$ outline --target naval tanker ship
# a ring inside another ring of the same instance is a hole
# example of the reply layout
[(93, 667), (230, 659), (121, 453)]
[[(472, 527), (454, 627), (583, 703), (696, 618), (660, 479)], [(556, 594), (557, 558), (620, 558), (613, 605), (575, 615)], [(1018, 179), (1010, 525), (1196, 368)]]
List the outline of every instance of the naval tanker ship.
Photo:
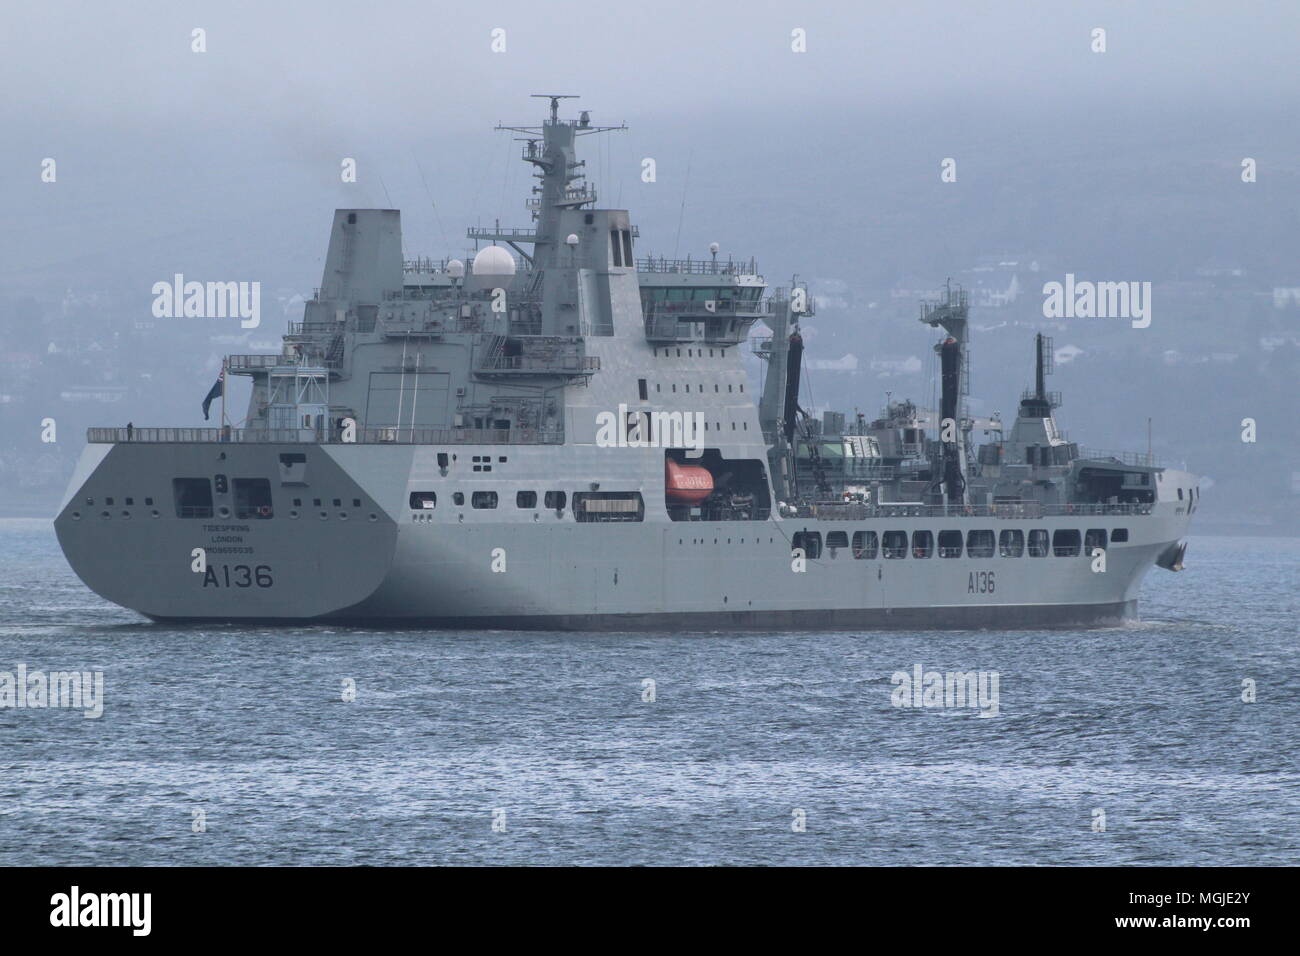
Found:
[[(1013, 424), (968, 413), (968, 296), (953, 286), (920, 306), (920, 320), (934, 330), (941, 399), (937, 410), (891, 399), (879, 416), (807, 413), (799, 401), (803, 348), (800, 326), (816, 308), (806, 282), (771, 289), (752, 261), (638, 256), (639, 232), (624, 209), (602, 209), (576, 150), (579, 138), (620, 128), (560, 117), (560, 96), (551, 96), (542, 125), (511, 127), (534, 178), (528, 228), (470, 228), (476, 252), (466, 260), (404, 259), (398, 210), (336, 209), (320, 287), (284, 336), (280, 354), (228, 355), (222, 372), (252, 379), (245, 417), (216, 427), (93, 428), (54, 524), (64, 553), (84, 584), (108, 600), (157, 620), (414, 622), (472, 628), (637, 629), (823, 629), (1089, 626), (1135, 617), (1139, 586), (1151, 567), (1180, 571), (1199, 482), (1142, 454), (1091, 451), (1065, 439), (1054, 418), (1060, 396), (1046, 389), (1052, 342), (1039, 334)], [(744, 368), (746, 349), (762, 357), (758, 388)]]

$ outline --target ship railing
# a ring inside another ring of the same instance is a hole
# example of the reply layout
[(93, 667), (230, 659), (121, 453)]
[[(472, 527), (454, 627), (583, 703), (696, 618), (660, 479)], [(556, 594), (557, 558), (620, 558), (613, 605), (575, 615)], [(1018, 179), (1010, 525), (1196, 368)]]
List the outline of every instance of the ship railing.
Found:
[[(1062, 393), (1059, 391), (1050, 391), (1044, 393), (1044, 400), (1048, 402), (1052, 408), (1058, 408), (1062, 406)], [(1020, 402), (1037, 401), (1037, 394), (1035, 390), (1026, 388), (1022, 392)]]
[(245, 369), (263, 369), (284, 366), (294, 366), (299, 364), (299, 360), (295, 357), (290, 357), (278, 354), (234, 354), (226, 356), (227, 370), (234, 371)]
[(143, 427), (121, 428), (92, 427), (87, 430), (87, 441), (92, 444), (115, 443), (213, 443), (254, 444), (275, 443), (304, 444), (561, 444), (564, 439), (562, 429), (552, 428), (473, 429), (469, 428), (444, 428), (436, 429), (390, 426), (355, 429), (355, 442), (344, 442), (342, 430), (333, 427), (326, 433), (310, 429), (160, 428)]
[(534, 228), (520, 228), (516, 227), (504, 228), (469, 227), (466, 232), (467, 238), (479, 240), (503, 240), (536, 241), (538, 231)]
[(552, 373), (583, 374), (600, 370), (600, 358), (596, 356), (571, 355), (533, 356), (528, 355), (512, 356), (497, 355), (484, 357), (478, 364), (478, 371), (517, 371), (543, 374)]
[(431, 257), (417, 257), (403, 260), (403, 272), (422, 272), (445, 273), (452, 258), (446, 257), (438, 260)]
[(1045, 504), (1033, 502), (1011, 504), (947, 506), (910, 503), (882, 503), (873, 505), (855, 502), (819, 502), (796, 505), (797, 517), (833, 520), (857, 520), (871, 518), (915, 517), (963, 519), (967, 518), (1032, 519), (1045, 517), (1132, 516), (1150, 515), (1153, 505), (1142, 503), (1101, 504)]
[(293, 336), (334, 333), (339, 331), (343, 327), (338, 321), (307, 321), (289, 321), (287, 327), (287, 334)]
[(644, 316), (645, 338), (651, 342), (691, 342), (722, 346), (734, 346), (743, 343), (747, 338), (754, 316), (727, 313), (707, 316), (696, 315), (688, 316), (657, 315), (649, 314)]
[(1127, 465), (1150, 467), (1160, 467), (1161, 459), (1155, 454), (1087, 448), (1080, 448), (1078, 454), (1079, 458), (1086, 459), (1113, 459)]
[(758, 276), (755, 259), (735, 261), (729, 258), (725, 261), (669, 258), (659, 257), (643, 257), (635, 259), (637, 272), (699, 275), (742, 276)]

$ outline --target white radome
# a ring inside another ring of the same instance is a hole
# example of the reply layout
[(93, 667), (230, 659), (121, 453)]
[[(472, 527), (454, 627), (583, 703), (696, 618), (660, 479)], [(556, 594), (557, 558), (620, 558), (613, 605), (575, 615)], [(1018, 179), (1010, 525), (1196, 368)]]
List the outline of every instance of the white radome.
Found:
[(462, 278), (465, 274), (465, 266), (464, 262), (458, 259), (452, 259), (447, 263), (446, 270), (449, 275), (453, 278)]
[(496, 276), (513, 276), (517, 270), (513, 257), (504, 249), (498, 246), (486, 246), (474, 256), (472, 270), (474, 275), (479, 276), (489, 275)]

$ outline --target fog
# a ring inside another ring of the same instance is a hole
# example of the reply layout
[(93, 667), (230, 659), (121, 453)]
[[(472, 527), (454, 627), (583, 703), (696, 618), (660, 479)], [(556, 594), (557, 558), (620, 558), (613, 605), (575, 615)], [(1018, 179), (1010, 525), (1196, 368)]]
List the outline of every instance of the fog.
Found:
[[(887, 7), (854, 3), (190, 3), (8, 5), (0, 34), (0, 170), (7, 228), (0, 235), (0, 324), (11, 353), (0, 373), (0, 482), (9, 509), (50, 513), (89, 423), (193, 424), (223, 352), (270, 350), (318, 281), (334, 207), (400, 207), (408, 255), (463, 254), (469, 224), (527, 225), (528, 172), (500, 123), (538, 123), (546, 105), (530, 93), (574, 93), (595, 122), (629, 128), (583, 142), (601, 206), (629, 207), (642, 232), (638, 254), (701, 255), (716, 240), (726, 255), (754, 256), (773, 287), (800, 275), (820, 301), (808, 338), (812, 406), (876, 411), (887, 390), (928, 401), (932, 383), (906, 361), (927, 356), (934, 333), (914, 320), (919, 296), (948, 280), (995, 293), (1014, 276), (1020, 294), (996, 305), (976, 296), (972, 391), (976, 414), (1010, 413), (1029, 376), (1032, 332), (1049, 330), (1064, 353), (1051, 387), (1066, 393), (1061, 422), (1083, 445), (1144, 448), (1151, 416), (1156, 451), (1212, 478), (1203, 528), (1296, 531), (1300, 488), (1295, 392), (1300, 301), (1277, 291), (1300, 287), (1300, 88), (1294, 55), (1300, 12), (1285, 3), (912, 3)], [(252, 334), (208, 320), (150, 320), (151, 285), (174, 274), (262, 283), (263, 326)], [(1041, 284), (1067, 275), (1154, 283), (1153, 324), (1144, 330), (1113, 319), (1046, 321)], [(122, 387), (109, 406), (68, 400), (68, 385)], [(39, 421), (59, 419), (60, 442), (41, 445)], [(1240, 421), (1258, 419), (1259, 442), (1242, 443)], [(343, 158), (357, 159), (358, 182), (340, 181)], [(656, 160), (657, 181), (641, 182), (642, 158)], [(941, 181), (943, 160), (955, 160), (956, 182)], [(1242, 182), (1244, 159), (1255, 160), (1256, 182)], [(43, 160), (56, 161), (56, 181), (42, 181)], [(194, 29), (203, 29), (206, 52), (192, 51)], [(493, 52), (494, 29), (504, 31), (504, 52)]]

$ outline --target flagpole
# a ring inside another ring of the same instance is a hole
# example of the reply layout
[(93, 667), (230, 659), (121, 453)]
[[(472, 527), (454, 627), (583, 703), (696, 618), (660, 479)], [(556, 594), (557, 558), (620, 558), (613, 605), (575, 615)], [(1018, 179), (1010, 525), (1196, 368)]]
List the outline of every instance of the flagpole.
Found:
[(227, 425), (226, 408), (226, 369), (227, 357), (223, 356), (220, 376), (221, 380), (221, 399), (222, 403), (221, 410), (221, 421), (223, 429)]

